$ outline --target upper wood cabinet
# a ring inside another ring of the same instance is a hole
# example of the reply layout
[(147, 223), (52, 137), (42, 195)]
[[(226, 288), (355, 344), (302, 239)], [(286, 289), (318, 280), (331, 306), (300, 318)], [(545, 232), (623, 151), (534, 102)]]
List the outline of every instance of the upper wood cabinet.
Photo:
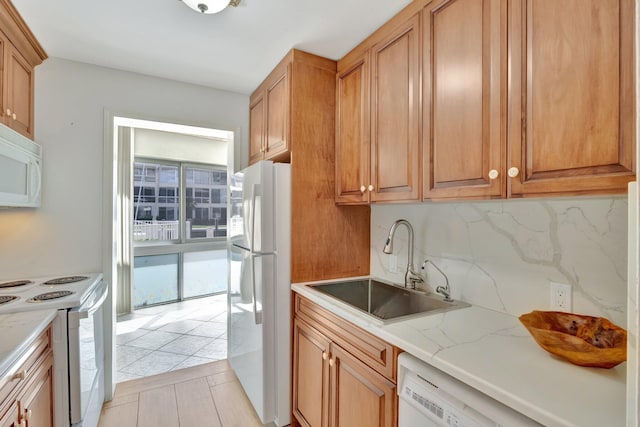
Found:
[(29, 138), (34, 140), (34, 68), (48, 57), (16, 10), (9, 0), (0, 0), (0, 51), (1, 71), (0, 122)]
[[(626, 191), (628, 181), (635, 179), (634, 0), (415, 0), (338, 63), (336, 202), (344, 204), (406, 200), (444, 200), (618, 193)], [(421, 143), (414, 145), (415, 135), (421, 135)], [(420, 33), (420, 43), (414, 43), (414, 35)]]
[(634, 12), (636, 3), (632, 0), (613, 0), (605, 1), (587, 0), (535, 1), (511, 0), (509, 6), (510, 66), (511, 70), (508, 135), (509, 153), (507, 165), (509, 174), (508, 191), (510, 196), (527, 196), (554, 193), (590, 194), (626, 191), (627, 183), (635, 178)]
[(420, 53), (420, 16), (416, 14), (400, 25), (386, 28), (370, 40), (371, 44), (366, 50), (358, 49), (338, 62), (337, 87), (336, 160), (336, 202), (342, 204), (387, 201), (401, 201), (420, 200), (420, 173), (421, 155), (419, 135), (420, 127), (419, 107), (420, 69), (419, 63)]
[(250, 145), (249, 160), (250, 164), (260, 160), (267, 159), (278, 161), (290, 161), (290, 82), (292, 66), (292, 61), (296, 58), (292, 55), (287, 55), (250, 97)]
[(505, 195), (505, 127), (504, 108), (506, 104), (506, 3), (502, 0), (438, 0), (427, 5), (423, 11), (423, 94), (424, 198), (501, 197)]

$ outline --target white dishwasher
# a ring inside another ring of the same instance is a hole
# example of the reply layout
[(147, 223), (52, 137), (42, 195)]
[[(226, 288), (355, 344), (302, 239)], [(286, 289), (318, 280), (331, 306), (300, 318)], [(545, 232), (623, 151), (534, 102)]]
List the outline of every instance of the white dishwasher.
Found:
[(450, 426), (461, 427), (496, 427), (541, 426), (538, 423), (435, 368), (406, 353), (401, 353), (398, 358), (398, 384), (399, 406), (398, 412), (399, 422), (398, 427), (446, 427)]

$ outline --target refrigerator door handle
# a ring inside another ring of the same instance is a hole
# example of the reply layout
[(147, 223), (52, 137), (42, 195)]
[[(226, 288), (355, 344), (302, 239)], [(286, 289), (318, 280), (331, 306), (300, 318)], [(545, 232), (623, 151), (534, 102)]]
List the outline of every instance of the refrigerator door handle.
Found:
[(250, 216), (251, 214), (251, 230), (250, 243), (249, 241), (250, 246), (250, 250), (253, 254), (255, 247), (255, 216), (256, 200), (259, 195), (260, 189), (260, 184), (253, 184), (252, 187), (251, 211)]
[(251, 269), (252, 291), (252, 300), (254, 319), (255, 324), (258, 325), (262, 324), (262, 311), (258, 312), (257, 307), (256, 287), (255, 270), (255, 256), (251, 256)]
[[(258, 309), (257, 304), (257, 298), (255, 272), (255, 260), (257, 257), (268, 256), (273, 256), (275, 261), (277, 254), (273, 252), (258, 252), (251, 255), (251, 270), (252, 292), (252, 301), (254, 317), (254, 321), (257, 326), (263, 323), (262, 314), (262, 308)], [(274, 270), (274, 284), (275, 282), (275, 272)]]

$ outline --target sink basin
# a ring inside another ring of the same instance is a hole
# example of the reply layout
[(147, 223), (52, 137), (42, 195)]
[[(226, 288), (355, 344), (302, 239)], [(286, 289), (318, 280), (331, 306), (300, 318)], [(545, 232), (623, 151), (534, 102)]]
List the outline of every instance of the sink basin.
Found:
[(387, 323), (392, 321), (405, 320), (412, 317), (438, 313), (471, 306), (461, 301), (446, 302), (440, 297), (429, 295), (423, 292), (411, 290), (372, 279), (362, 279), (357, 280), (311, 285), (315, 290), (328, 295), (372, 316), (376, 319)]

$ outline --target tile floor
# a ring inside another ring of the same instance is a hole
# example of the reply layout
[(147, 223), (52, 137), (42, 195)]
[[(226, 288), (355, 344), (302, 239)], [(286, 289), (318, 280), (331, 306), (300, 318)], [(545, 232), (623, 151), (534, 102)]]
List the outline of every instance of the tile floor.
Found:
[(117, 369), (116, 382), (122, 382), (224, 359), (227, 357), (227, 336), (226, 293), (214, 296), (137, 310), (132, 314), (118, 317), (116, 327), (116, 363)]

